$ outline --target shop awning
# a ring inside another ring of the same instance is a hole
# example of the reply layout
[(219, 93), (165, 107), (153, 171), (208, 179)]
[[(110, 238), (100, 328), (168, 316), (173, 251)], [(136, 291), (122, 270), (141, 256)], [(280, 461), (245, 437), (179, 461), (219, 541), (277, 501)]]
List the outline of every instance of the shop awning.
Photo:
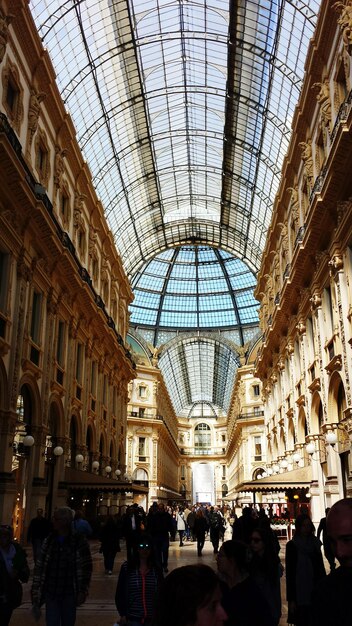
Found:
[(236, 493), (250, 491), (257, 492), (285, 491), (289, 489), (294, 489), (309, 488), (312, 480), (312, 475), (311, 466), (305, 466), (293, 470), (270, 476), (261, 479), (240, 483), (236, 488)]
[(93, 490), (115, 493), (122, 493), (131, 492), (139, 494), (144, 493), (148, 493), (149, 489), (147, 481), (135, 481), (130, 482), (123, 480), (119, 480), (112, 478), (106, 477), (86, 471), (82, 471), (75, 468), (66, 467), (64, 481), (59, 484), (59, 488), (64, 488), (72, 490)]

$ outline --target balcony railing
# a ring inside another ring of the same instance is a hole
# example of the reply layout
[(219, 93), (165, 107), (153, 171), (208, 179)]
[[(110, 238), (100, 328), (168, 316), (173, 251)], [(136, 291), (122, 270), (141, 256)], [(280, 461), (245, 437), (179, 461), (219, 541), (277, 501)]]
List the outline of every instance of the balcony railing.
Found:
[(264, 411), (262, 410), (258, 410), (260, 411), (254, 411), (246, 413), (240, 414), (238, 417), (238, 419), (251, 419), (261, 417), (265, 416), (264, 415)]
[(191, 456), (221, 456), (225, 455), (226, 451), (226, 447), (222, 448), (181, 448), (181, 454)]

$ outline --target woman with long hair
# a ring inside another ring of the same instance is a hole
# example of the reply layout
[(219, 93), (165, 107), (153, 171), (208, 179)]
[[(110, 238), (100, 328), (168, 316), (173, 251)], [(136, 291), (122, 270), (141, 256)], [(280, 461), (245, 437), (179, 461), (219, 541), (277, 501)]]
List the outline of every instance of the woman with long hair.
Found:
[(202, 551), (204, 546), (206, 533), (208, 529), (208, 523), (206, 519), (202, 509), (198, 509), (195, 520), (194, 524), (193, 531), (196, 537), (197, 543), (197, 552), (198, 556), (202, 556)]
[(162, 574), (160, 570), (156, 565), (153, 556), (153, 550), (151, 537), (146, 534), (140, 534), (137, 538), (134, 548), (132, 558), (122, 564), (119, 574), (115, 597), (115, 601), (116, 607), (120, 616), (119, 625), (139, 626), (142, 624), (150, 624), (152, 620), (155, 604), (155, 599), (156, 593), (162, 580)]
[(265, 527), (259, 526), (252, 532), (250, 540), (251, 556), (249, 567), (250, 575), (255, 581), (270, 605), (274, 623), (279, 624), (281, 613), (281, 599), (280, 580), (283, 570), (271, 529)]
[(256, 583), (249, 575), (250, 548), (243, 542), (235, 540), (224, 541), (217, 556), (217, 565), (220, 579), (223, 581), (222, 592), (223, 590), (223, 605), (228, 616), (227, 626), (276, 626), (271, 614), (269, 605), (265, 597)]
[(295, 523), (295, 533), (293, 539), (286, 544), (286, 556), (285, 560), (287, 596), (289, 617), (288, 621), (299, 626), (310, 626), (312, 622), (312, 596), (315, 585), (320, 580), (326, 575), (321, 549), (322, 542), (315, 537), (315, 528), (313, 523), (308, 514), (302, 514), (297, 516)]

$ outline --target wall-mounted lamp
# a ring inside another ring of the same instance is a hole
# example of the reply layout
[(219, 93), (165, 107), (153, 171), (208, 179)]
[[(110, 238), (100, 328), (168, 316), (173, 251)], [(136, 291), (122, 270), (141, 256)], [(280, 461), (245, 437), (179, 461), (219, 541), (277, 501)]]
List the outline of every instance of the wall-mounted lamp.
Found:
[(98, 470), (100, 465), (98, 461), (96, 460), (92, 462), (92, 469), (94, 470)]
[(112, 470), (111, 466), (107, 465), (106, 467), (105, 465), (105, 472), (108, 474), (110, 474)]
[(64, 451), (62, 447), (60, 446), (56, 446), (53, 450), (53, 454), (57, 457), (62, 456), (62, 455)]
[(301, 456), (299, 452), (295, 452), (292, 456), (293, 461), (298, 464), (301, 460)]
[(84, 459), (83, 455), (79, 453), (79, 454), (76, 455), (75, 459), (76, 463), (81, 463), (85, 460)]
[[(324, 434), (313, 434), (314, 439), (321, 439), (325, 440), (325, 445), (330, 445), (333, 449), (338, 441), (337, 431), (338, 429), (343, 431), (346, 437), (348, 437), (352, 444), (352, 432), (348, 431), (346, 426), (340, 422), (336, 424), (329, 424), (328, 428)], [(306, 450), (309, 455), (313, 455), (316, 449), (315, 444), (312, 440), (306, 446)]]
[(121, 475), (121, 471), (120, 469), (116, 469), (115, 472), (116, 477), (119, 477)]
[(22, 442), (25, 447), (31, 447), (34, 445), (35, 441), (33, 437), (34, 436), (29, 435), (25, 435)]
[(288, 465), (288, 461), (286, 459), (282, 459), (280, 462), (280, 467), (283, 469), (287, 469)]
[(19, 455), (27, 455), (30, 448), (34, 445), (35, 441), (32, 435), (28, 435), (22, 430), (17, 430), (15, 433), (15, 437), (13, 441), (9, 443), (9, 447), (13, 449), (14, 454)]
[(310, 455), (312, 456), (314, 453), (316, 449), (315, 443), (313, 442), (309, 442), (306, 446), (306, 452)]

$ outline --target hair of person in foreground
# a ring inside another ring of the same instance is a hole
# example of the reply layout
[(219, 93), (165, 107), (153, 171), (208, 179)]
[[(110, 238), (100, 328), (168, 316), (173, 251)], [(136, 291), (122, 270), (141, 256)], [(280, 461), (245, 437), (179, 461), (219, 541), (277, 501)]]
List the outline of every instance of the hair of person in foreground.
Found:
[(214, 570), (206, 565), (198, 564), (184, 566), (174, 569), (164, 580), (159, 590), (156, 605), (155, 616), (153, 622), (153, 626), (192, 626), (221, 626), (228, 617), (221, 603), (221, 592), (218, 578)]

